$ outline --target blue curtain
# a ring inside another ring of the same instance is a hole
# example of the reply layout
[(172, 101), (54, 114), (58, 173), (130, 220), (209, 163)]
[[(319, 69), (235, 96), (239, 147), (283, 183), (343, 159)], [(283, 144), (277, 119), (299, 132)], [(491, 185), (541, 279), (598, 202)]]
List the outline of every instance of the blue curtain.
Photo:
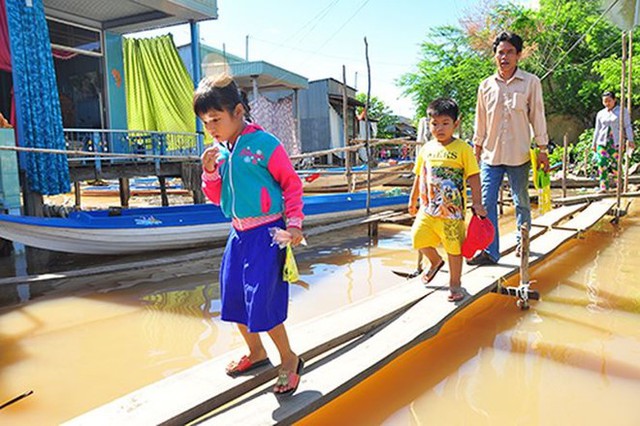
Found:
[[(13, 70), (13, 77), (16, 105), (18, 144), (23, 147), (65, 149), (65, 141), (63, 131), (59, 98), (47, 25), (42, 0), (6, 0), (6, 7)], [(32, 191), (45, 195), (52, 195), (69, 192), (70, 188), (67, 157), (63, 155), (29, 153), (21, 157), (21, 167), (26, 170), (29, 187)]]

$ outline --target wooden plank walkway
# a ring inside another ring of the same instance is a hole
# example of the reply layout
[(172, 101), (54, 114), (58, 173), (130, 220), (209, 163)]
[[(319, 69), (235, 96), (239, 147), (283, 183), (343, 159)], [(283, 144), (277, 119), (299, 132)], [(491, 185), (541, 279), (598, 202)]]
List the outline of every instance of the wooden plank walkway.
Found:
[[(614, 198), (615, 200), (616, 195), (615, 193), (597, 194), (590, 194), (580, 195), (561, 198), (557, 198), (552, 200), (552, 204), (557, 205), (569, 205), (578, 204), (606, 199)], [(623, 193), (621, 195), (622, 198), (635, 198), (640, 197), (640, 192), (636, 191)]]
[(540, 227), (549, 228), (563, 219), (572, 215), (584, 209), (588, 205), (585, 203), (575, 205), (567, 206), (563, 206), (552, 210), (546, 214), (532, 220), (532, 227)]
[[(278, 372), (274, 366), (267, 366), (255, 372), (255, 376), (248, 376), (231, 379), (223, 372), (226, 364), (244, 354), (247, 350), (242, 348), (196, 366), (129, 394), (72, 420), (68, 425), (146, 424), (182, 424), (219, 407), (272, 380)], [(292, 328), (290, 334), (294, 350), (306, 359), (311, 359), (379, 328), (424, 299), (428, 295), (439, 293), (438, 300), (446, 297), (446, 292), (437, 291), (433, 289), (447, 286), (448, 276), (440, 274), (429, 289), (425, 289), (418, 280), (408, 281), (364, 300)], [(479, 268), (481, 272), (474, 272), (477, 268), (465, 266), (464, 286), (475, 280), (475, 274), (512, 273), (518, 262), (501, 262), (500, 266)], [(504, 252), (515, 250), (515, 233), (506, 236), (503, 244)], [(556, 223), (575, 212), (572, 208), (561, 213), (551, 212), (555, 222), (549, 220), (544, 223)], [(548, 228), (532, 229), (532, 238), (543, 234)], [(445, 301), (447, 307), (455, 306)], [(463, 304), (471, 303), (467, 298)]]
[[(244, 401), (195, 424), (208, 425), (245, 425), (290, 424), (302, 418), (343, 393), (390, 362), (401, 354), (436, 334), (444, 323), (475, 300), (494, 289), (501, 280), (517, 273), (520, 261), (513, 254), (504, 258), (498, 265), (476, 269), (465, 275), (463, 283), (468, 297), (458, 303), (447, 302), (447, 290), (437, 291), (424, 298), (383, 328), (370, 333), (354, 345), (343, 349), (315, 364), (310, 364), (304, 374), (296, 394), (288, 398), (278, 398), (268, 388)], [(552, 230), (532, 242), (530, 263), (537, 263), (576, 235), (576, 231)], [(447, 278), (443, 276), (438, 284), (446, 285)], [(410, 283), (414, 286), (421, 286), (417, 279)]]
[(606, 199), (591, 203), (583, 212), (567, 222), (559, 226), (555, 226), (553, 228), (575, 230), (581, 232), (591, 227), (596, 222), (606, 215), (616, 204), (615, 200)]

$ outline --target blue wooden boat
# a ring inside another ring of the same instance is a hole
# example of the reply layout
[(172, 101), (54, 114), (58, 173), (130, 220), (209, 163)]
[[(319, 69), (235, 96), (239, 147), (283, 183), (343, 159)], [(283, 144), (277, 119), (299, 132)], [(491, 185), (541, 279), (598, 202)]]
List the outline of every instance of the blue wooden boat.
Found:
[[(87, 254), (122, 254), (197, 247), (207, 245), (221, 244), (228, 235), (230, 223), (223, 215), (219, 207), (210, 204), (163, 207), (120, 209), (72, 212), (68, 218), (46, 218), (23, 216), (0, 215), (0, 238), (22, 243), (29, 246), (56, 251)], [(304, 197), (305, 227), (326, 224), (363, 216), (366, 211), (366, 193), (334, 194)], [(407, 208), (408, 195), (390, 195), (383, 192), (373, 192), (370, 205), (372, 212)]]

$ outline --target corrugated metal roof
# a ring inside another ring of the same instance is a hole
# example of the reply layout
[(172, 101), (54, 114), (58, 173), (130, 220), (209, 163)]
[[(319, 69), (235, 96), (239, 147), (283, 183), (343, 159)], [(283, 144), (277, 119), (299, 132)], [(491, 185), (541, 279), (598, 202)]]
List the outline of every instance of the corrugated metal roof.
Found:
[(182, 23), (193, 20), (217, 19), (217, 0), (73, 0), (43, 0), (47, 16), (59, 18), (73, 23), (82, 24), (100, 29), (107, 29), (122, 33), (143, 30), (161, 26)]
[(306, 89), (308, 86), (308, 80), (304, 77), (271, 64), (263, 61), (249, 61), (245, 62), (231, 63), (225, 66), (205, 64), (203, 71), (205, 75), (210, 75), (220, 73), (224, 71), (231, 73), (239, 86), (244, 89), (251, 89), (253, 86), (252, 78), (256, 78), (260, 89), (288, 88), (293, 89)]

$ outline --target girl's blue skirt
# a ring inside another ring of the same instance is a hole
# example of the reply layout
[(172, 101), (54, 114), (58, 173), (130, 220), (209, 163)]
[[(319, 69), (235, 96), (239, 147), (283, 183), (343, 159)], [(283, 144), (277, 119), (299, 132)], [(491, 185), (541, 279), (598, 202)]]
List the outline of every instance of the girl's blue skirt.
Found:
[(272, 239), (268, 229), (274, 227), (286, 228), (285, 222), (281, 219), (246, 231), (240, 231), (232, 228), (223, 254), (220, 272), (221, 300), (221, 320), (245, 324), (250, 332), (258, 332), (267, 331), (284, 322), (287, 317), (288, 308), (289, 286), (283, 279), (283, 268), (285, 260), (286, 250), (279, 248), (277, 244), (272, 244)]

